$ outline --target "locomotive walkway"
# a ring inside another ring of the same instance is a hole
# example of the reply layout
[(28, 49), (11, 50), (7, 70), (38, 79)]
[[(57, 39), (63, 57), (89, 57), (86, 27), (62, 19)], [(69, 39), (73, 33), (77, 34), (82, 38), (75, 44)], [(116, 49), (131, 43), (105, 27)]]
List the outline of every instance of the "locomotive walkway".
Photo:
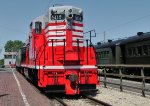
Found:
[[(27, 81), (24, 77), (14, 70), (13, 72), (12, 69), (0, 69), (0, 106), (58, 106), (56, 103), (45, 96), (36, 89)], [(105, 88), (103, 86), (99, 87), (99, 93), (95, 96), (93, 97), (99, 100), (103, 101), (110, 104), (114, 106), (128, 106), (126, 105), (133, 106), (150, 106), (150, 98), (149, 96), (145, 97), (142, 97), (141, 94), (136, 94), (132, 92), (125, 92), (127, 91), (122, 92), (121, 93), (119, 89), (111, 88), (109, 87)], [(81, 106), (85, 106), (85, 102), (81, 99), (73, 100), (70, 99), (68, 100), (69, 106), (75, 106), (79, 105)], [(90, 105), (86, 105), (87, 106), (92, 106)], [(87, 104), (89, 104), (88, 102)]]

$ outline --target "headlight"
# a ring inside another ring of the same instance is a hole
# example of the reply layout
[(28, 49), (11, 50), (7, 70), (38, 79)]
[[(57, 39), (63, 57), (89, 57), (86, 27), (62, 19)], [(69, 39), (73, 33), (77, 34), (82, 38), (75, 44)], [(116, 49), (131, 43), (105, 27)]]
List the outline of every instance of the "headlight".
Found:
[(72, 14), (69, 14), (68, 17), (71, 18), (72, 18)]
[(52, 9), (51, 12), (51, 14), (54, 14), (58, 12), (54, 9)]
[(71, 13), (72, 13), (72, 9), (69, 9), (68, 12)]

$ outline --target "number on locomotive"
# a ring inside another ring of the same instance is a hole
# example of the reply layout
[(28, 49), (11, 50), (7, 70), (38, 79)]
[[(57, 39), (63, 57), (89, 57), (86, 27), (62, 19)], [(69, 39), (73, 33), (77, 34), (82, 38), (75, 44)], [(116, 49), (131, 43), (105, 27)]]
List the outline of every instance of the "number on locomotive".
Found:
[(51, 20), (61, 20), (65, 19), (65, 14), (52, 14), (51, 16)]

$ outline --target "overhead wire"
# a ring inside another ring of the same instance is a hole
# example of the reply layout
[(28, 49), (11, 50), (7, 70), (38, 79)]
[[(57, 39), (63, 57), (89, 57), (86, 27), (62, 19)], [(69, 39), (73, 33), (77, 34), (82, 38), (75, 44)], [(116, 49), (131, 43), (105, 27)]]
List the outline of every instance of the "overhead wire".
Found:
[(51, 4), (51, 2), (52, 1), (48, 0), (48, 2), (44, 9), (43, 10), (43, 15), (47, 9), (48, 9)]
[[(116, 29), (126, 25), (140, 20), (145, 18), (150, 17), (150, 14), (140, 17), (138, 17), (132, 20), (128, 21), (124, 23), (122, 23), (118, 25), (111, 27), (105, 30), (106, 31), (108, 31)], [(97, 33), (98, 34), (103, 34), (104, 32), (105, 31)]]

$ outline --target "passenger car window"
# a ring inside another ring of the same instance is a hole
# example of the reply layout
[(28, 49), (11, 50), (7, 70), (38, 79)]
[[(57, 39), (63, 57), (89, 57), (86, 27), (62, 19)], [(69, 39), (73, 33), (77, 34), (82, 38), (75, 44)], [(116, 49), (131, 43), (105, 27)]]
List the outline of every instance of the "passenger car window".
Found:
[(142, 46), (138, 46), (137, 48), (137, 52), (138, 56), (142, 56)]
[(132, 56), (132, 49), (130, 48), (127, 49), (127, 54), (128, 56)]
[(144, 57), (146, 55), (148, 55), (148, 45), (143, 45), (143, 53)]
[(134, 47), (132, 48), (133, 52), (133, 56), (137, 56), (136, 47)]

